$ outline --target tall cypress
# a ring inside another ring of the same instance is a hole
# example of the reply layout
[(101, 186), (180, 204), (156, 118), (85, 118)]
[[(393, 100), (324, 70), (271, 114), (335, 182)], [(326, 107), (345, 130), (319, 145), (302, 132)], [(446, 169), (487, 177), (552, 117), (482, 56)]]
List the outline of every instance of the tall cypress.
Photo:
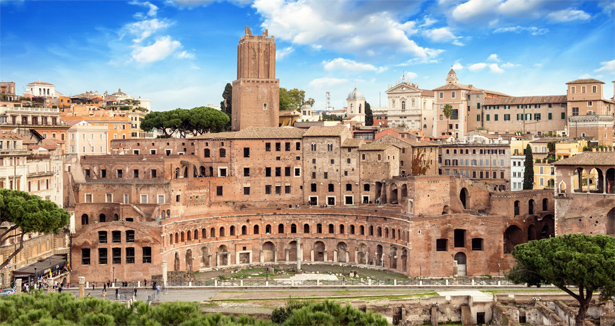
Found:
[(531, 148), (532, 147), (528, 144), (525, 151), (524, 175), (523, 188), (525, 190), (529, 189), (533, 189), (534, 181), (534, 173), (533, 169), (534, 165), (532, 152)]

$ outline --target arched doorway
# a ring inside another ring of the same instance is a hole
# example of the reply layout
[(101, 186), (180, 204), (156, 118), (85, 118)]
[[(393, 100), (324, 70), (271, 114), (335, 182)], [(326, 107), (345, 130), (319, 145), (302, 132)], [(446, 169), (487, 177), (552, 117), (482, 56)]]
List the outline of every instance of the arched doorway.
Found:
[(362, 243), (358, 246), (357, 251), (357, 263), (360, 264), (368, 264), (367, 257), (367, 248), (366, 244)]
[(407, 256), (407, 251), (404, 247), (404, 249), (402, 249), (401, 258), (402, 268), (402, 272), (407, 272), (407, 262), (408, 254)]
[(343, 263), (347, 263), (347, 244), (343, 242), (339, 242), (337, 245), (337, 256), (338, 262)]
[(391, 191), (390, 200), (391, 204), (398, 204), (398, 189), (397, 184), (392, 184), (391, 187)]
[(321, 241), (317, 241), (314, 245), (314, 261), (325, 261), (325, 244), (322, 242)]
[(202, 247), (201, 250), (201, 267), (208, 268), (210, 267), (209, 255), (208, 248), (206, 247)]
[(470, 208), (469, 207), (469, 194), (467, 189), (463, 187), (460, 193), (460, 199), (464, 209)]
[(528, 228), (528, 241), (532, 240), (536, 240), (535, 226), (534, 225), (530, 225)]
[(289, 261), (297, 261), (297, 242), (295, 241), (291, 241), (288, 248), (289, 251), (288, 258)]
[(275, 260), (275, 246), (272, 242), (268, 241), (263, 244), (262, 248), (263, 262), (274, 262)]
[(504, 237), (504, 253), (511, 253), (516, 245), (524, 242), (523, 234), (520, 228), (516, 225), (512, 225), (505, 230)]
[(454, 260), (457, 261), (458, 272), (458, 276), (466, 276), (467, 274), (467, 269), (466, 256), (463, 252), (459, 252), (454, 256)]
[[(615, 237), (615, 208), (613, 208), (607, 213), (606, 218), (606, 235), (613, 236)], [(615, 185), (612, 186), (615, 187)]]
[(383, 248), (381, 245), (377, 245), (375, 257), (375, 265), (379, 266), (383, 266)]
[(228, 248), (225, 246), (227, 245), (221, 245), (218, 249), (217, 253), (218, 259), (218, 266), (225, 266), (229, 264), (229, 255)]
[(185, 256), (186, 262), (186, 270), (189, 272), (193, 271), (192, 270), (192, 261), (193, 259), (192, 254), (192, 250), (190, 249), (189, 248), (186, 252)]
[(180, 269), (180, 262), (179, 255), (176, 251), (174, 259), (174, 269), (175, 271), (179, 271)]
[(395, 246), (391, 246), (389, 255), (390, 257), (390, 268), (393, 269), (397, 269), (397, 249)]

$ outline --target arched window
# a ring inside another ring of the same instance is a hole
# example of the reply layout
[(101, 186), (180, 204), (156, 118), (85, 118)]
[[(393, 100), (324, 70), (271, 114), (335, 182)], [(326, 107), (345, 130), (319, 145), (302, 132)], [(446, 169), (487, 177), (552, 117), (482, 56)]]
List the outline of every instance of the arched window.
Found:
[(183, 242), (185, 241), (185, 236), (183, 230), (180, 234), (180, 241)]
[(283, 234), (284, 232), (284, 226), (283, 224), (279, 224), (278, 227), (278, 233)]
[(402, 111), (405, 111), (406, 107), (406, 102), (404, 101), (402, 101), (401, 105), (402, 103)]
[(81, 224), (84, 225), (88, 225), (89, 223), (89, 218), (87, 214), (83, 214), (81, 218)]
[(210, 149), (206, 148), (205, 150), (204, 148), (204, 156), (205, 158), (209, 158), (210, 156)]
[(370, 226), (369, 229), (369, 235), (372, 236), (374, 235), (374, 230), (373, 226)]
[(201, 237), (203, 239), (205, 239), (206, 238), (206, 234), (207, 232), (205, 228), (203, 228), (201, 234), (202, 232)]
[(318, 223), (320, 224), (317, 224), (317, 229), (316, 233), (320, 233), (318, 234), (322, 233), (322, 224)]
[(235, 234), (235, 226), (230, 226), (230, 236), (234, 236)]
[(335, 233), (334, 229), (334, 225), (333, 224), (329, 224), (328, 226), (328, 230), (329, 234), (333, 234)]
[(99, 217), (99, 222), (106, 222), (106, 215), (104, 214), (100, 214)]
[(309, 224), (304, 224), (303, 232), (306, 234), (309, 234), (310, 232), (310, 228)]
[(255, 234), (255, 235), (259, 234), (259, 227), (258, 225), (254, 225), (253, 230), (253, 234)]
[(215, 228), (212, 227), (210, 230), (210, 237), (214, 238), (215, 236)]
[(191, 233), (189, 230), (187, 233), (187, 241), (191, 241), (192, 239)]
[(365, 233), (365, 229), (363, 225), (361, 225), (360, 228), (360, 235), (364, 235)]
[(175, 233), (175, 243), (178, 243), (179, 241), (179, 234), (177, 233)]
[(291, 233), (293, 234), (297, 233), (297, 228), (296, 224), (291, 224)]
[(220, 235), (220, 237), (224, 237), (225, 235), (225, 229), (224, 227), (220, 227), (219, 237)]
[(241, 234), (243, 235), (247, 235), (247, 226), (243, 225), (245, 226), (242, 226), (241, 230)]
[(271, 234), (272, 232), (271, 225), (267, 224), (265, 228), (265, 233), (267, 234)]
[(340, 234), (344, 234), (345, 232), (345, 227), (342, 223), (339, 227), (339, 232)]
[(198, 230), (194, 230), (193, 235), (194, 233), (194, 240), (198, 240)]

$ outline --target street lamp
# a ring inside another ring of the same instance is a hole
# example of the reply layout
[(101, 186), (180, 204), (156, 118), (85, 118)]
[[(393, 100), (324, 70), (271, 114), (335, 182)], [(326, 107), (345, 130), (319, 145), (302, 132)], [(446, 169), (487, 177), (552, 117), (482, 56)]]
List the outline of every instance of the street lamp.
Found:
[(34, 282), (32, 283), (36, 284), (37, 282), (37, 268), (36, 267), (34, 268), (35, 272)]
[(115, 270), (115, 266), (111, 267), (113, 268), (113, 282), (115, 285), (115, 276), (114, 278), (115, 273), (114, 275)]

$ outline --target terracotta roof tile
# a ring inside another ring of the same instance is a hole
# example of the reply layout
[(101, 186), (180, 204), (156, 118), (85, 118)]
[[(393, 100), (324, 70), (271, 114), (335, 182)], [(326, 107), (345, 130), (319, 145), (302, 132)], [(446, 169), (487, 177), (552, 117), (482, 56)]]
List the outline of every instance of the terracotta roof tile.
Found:
[(369, 143), (371, 144), (367, 144), (360, 146), (359, 150), (364, 151), (379, 151), (387, 149), (390, 146), (395, 146), (392, 144), (387, 144)]
[(560, 103), (566, 103), (567, 99), (566, 95), (557, 95), (553, 96), (537, 96), (515, 97), (486, 97), (484, 105), (509, 105), (532, 104), (537, 104)]
[(364, 142), (364, 140), (360, 138), (351, 138), (347, 139), (343, 142), (342, 147), (360, 147)]
[(572, 157), (558, 161), (552, 164), (558, 166), (568, 166), (572, 165), (577, 166), (612, 166), (615, 161), (615, 152), (585, 152), (580, 154), (572, 156)]
[(340, 125), (336, 126), (314, 126), (309, 128), (303, 135), (304, 137), (315, 136), (338, 136), (342, 135), (343, 132), (348, 130), (349, 129), (344, 126)]
[(579, 79), (568, 82), (565, 84), (580, 84), (597, 83), (603, 84), (605, 83), (599, 80), (595, 79), (588, 78), (590, 79)]
[(0, 132), (0, 139), (7, 139), (16, 140), (23, 139), (22, 135), (9, 131), (4, 131)]

